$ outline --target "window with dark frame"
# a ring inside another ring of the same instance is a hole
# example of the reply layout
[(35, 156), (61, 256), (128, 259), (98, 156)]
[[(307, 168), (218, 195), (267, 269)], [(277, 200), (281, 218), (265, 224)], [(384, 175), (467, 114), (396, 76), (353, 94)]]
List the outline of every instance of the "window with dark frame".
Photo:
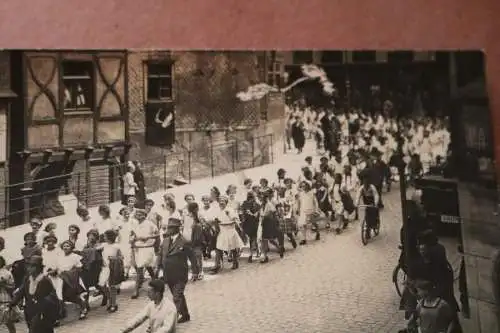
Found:
[(356, 51), (352, 52), (352, 60), (353, 62), (362, 63), (371, 63), (376, 62), (376, 51)]
[(293, 63), (296, 64), (309, 64), (313, 63), (313, 52), (311, 51), (294, 51), (293, 54)]
[(392, 52), (388, 52), (388, 62), (397, 63), (410, 63), (414, 61), (414, 52), (412, 51), (390, 51)]
[(64, 89), (64, 111), (69, 113), (71, 112), (92, 111), (94, 90), (93, 79), (93, 71), (94, 67), (92, 61), (85, 61), (63, 60), (62, 65), (62, 78)]
[(342, 51), (323, 51), (321, 60), (322, 64), (342, 64), (344, 61), (344, 52)]
[(267, 83), (271, 86), (275, 87), (280, 88), (282, 84), (281, 67), (282, 66), (281, 62), (275, 61), (277, 62), (270, 62), (268, 69), (267, 75), (268, 75)]
[(171, 100), (173, 95), (172, 94), (172, 90), (173, 86), (172, 81), (172, 64), (168, 62), (161, 63), (147, 63), (147, 100)]

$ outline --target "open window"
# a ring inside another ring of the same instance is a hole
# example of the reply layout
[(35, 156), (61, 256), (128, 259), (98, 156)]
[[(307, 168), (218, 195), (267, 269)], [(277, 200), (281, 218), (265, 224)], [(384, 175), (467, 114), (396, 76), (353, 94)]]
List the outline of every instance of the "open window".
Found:
[(93, 82), (93, 63), (90, 61), (80, 61), (66, 60), (62, 62), (62, 78), (64, 89), (64, 94), (63, 101), (65, 113), (92, 112), (93, 106), (94, 87)]

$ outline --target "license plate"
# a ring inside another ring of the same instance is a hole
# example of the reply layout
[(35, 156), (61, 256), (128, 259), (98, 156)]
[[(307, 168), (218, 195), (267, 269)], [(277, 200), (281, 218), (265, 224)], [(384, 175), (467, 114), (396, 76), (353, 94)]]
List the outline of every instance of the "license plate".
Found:
[(455, 224), (459, 224), (460, 222), (460, 221), (459, 217), (455, 216), (445, 215), (441, 215), (441, 223)]

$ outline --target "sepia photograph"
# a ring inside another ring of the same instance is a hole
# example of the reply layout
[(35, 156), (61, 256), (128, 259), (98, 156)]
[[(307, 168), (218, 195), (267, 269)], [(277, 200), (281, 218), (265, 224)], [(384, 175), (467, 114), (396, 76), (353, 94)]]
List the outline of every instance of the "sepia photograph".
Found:
[(491, 115), (485, 73), (485, 54), (479, 50), (251, 50), (39, 50), (0, 50), (0, 333), (80, 333), (86, 332), (146, 333), (475, 333), (497, 321), (497, 305), (500, 301), (500, 254), (497, 228), (500, 210)]

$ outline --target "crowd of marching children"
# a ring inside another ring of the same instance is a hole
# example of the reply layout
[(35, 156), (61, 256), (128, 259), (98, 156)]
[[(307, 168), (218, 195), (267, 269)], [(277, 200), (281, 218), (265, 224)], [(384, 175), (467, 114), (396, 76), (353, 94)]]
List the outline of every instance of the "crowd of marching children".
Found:
[[(391, 182), (396, 177), (394, 156), (397, 150), (397, 134), (404, 140), (402, 149), (407, 163), (407, 173), (411, 180), (426, 172), (440, 172), (446, 161), (450, 139), (445, 120), (414, 119), (398, 120), (390, 116), (390, 101), (381, 113), (369, 115), (357, 110), (342, 112), (320, 108), (316, 110), (297, 105), (288, 108), (288, 144), (290, 149), (292, 140), (296, 149), (301, 153), (307, 138), (314, 137), (320, 157), (307, 156), (299, 178), (288, 175), (286, 170), (279, 168), (275, 179), (245, 180), (243, 184), (235, 184), (222, 191), (215, 186), (200, 198), (186, 193), (183, 207), (178, 207), (179, 200), (169, 193), (165, 193), (162, 204), (149, 199), (138, 200), (133, 191), (126, 191), (124, 206), (117, 212), (112, 212), (107, 205), (99, 206), (98, 216), (91, 216), (85, 206), (78, 206), (77, 214), (81, 221), (69, 226), (65, 238), (56, 237), (56, 225), (34, 217), (30, 223), (32, 231), (24, 235), (24, 246), (21, 250), (22, 259), (9, 264), (0, 256), (0, 321), (13, 333), (19, 316), (16, 305), (23, 307), (29, 325), (30, 318), (40, 318), (39, 310), (47, 312), (41, 317), (56, 322), (65, 316), (65, 301), (80, 305), (80, 319), (85, 319), (89, 311), (89, 297), (92, 293), (103, 295), (102, 304), (111, 313), (118, 310), (117, 295), (120, 291), (120, 284), (134, 274), (135, 284), (133, 298), (139, 297), (147, 273), (153, 279), (162, 275), (159, 259), (162, 239), (166, 237), (168, 227), (179, 227), (183, 237), (189, 241), (194, 252), (195, 269), (192, 280), (203, 279), (203, 260), (215, 256), (215, 266), (209, 273), (216, 274), (224, 268), (224, 260), (230, 261), (232, 269), (239, 269), (241, 249), (246, 246), (250, 248), (248, 263), (259, 257), (261, 264), (269, 262), (270, 246), (276, 247), (281, 258), (285, 255), (285, 239), (294, 247), (308, 243), (311, 230), (315, 239), (320, 240), (320, 229), (317, 222), (322, 219), (328, 221), (326, 226), (340, 234), (352, 220), (357, 219), (359, 201), (383, 208), (382, 195), (384, 184), (389, 191)], [(15, 292), (20, 287), (28, 274), (33, 286), (48, 280), (55, 293), (54, 307), (39, 308), (35, 299), (41, 295)], [(133, 177), (128, 174), (124, 181), (131, 189), (135, 186)], [(0, 240), (0, 249), (5, 248), (5, 242)], [(39, 273), (30, 275), (31, 269)]]

